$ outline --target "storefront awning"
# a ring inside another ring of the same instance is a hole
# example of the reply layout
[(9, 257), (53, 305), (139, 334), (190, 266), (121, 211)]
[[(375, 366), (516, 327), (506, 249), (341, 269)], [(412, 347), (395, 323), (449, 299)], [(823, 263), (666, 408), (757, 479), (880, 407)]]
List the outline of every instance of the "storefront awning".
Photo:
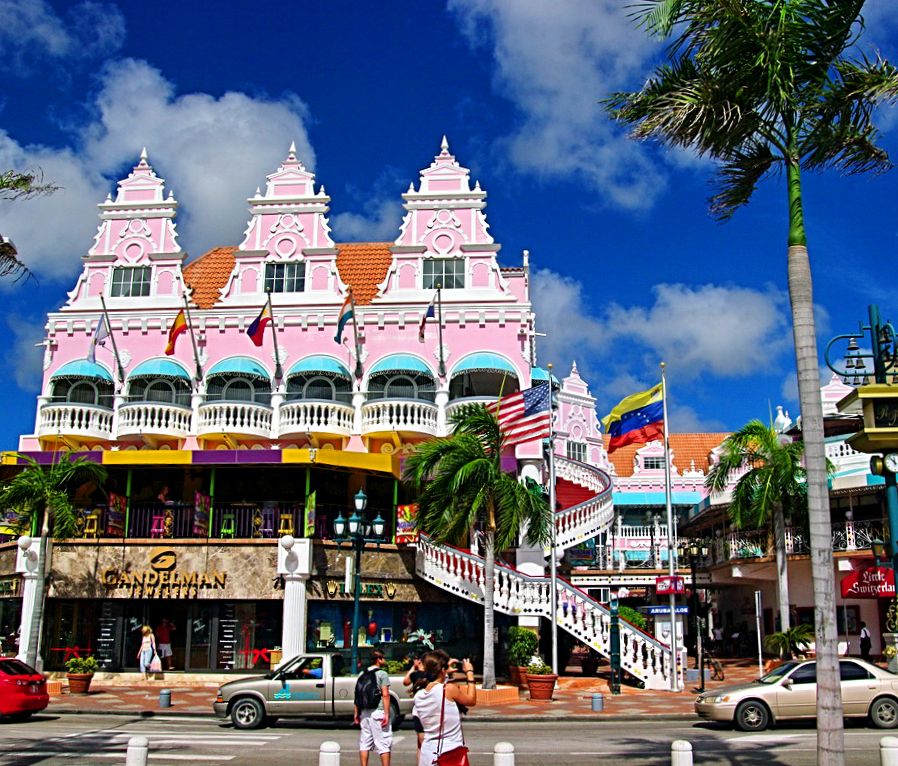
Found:
[(404, 372), (423, 373), (433, 377), (433, 373), (423, 361), (415, 357), (408, 354), (393, 354), (382, 359), (375, 364), (371, 369), (369, 374), (372, 376), (378, 374)]
[(451, 377), (467, 372), (490, 372), (509, 373), (517, 378), (517, 372), (511, 363), (499, 356), (495, 354), (487, 352), (479, 352), (466, 357), (452, 370)]
[(287, 377), (299, 374), (315, 374), (350, 379), (351, 376), (347, 368), (340, 362), (334, 358), (321, 355), (315, 355), (304, 358), (293, 365), (288, 372)]
[(63, 365), (52, 374), (50, 378), (88, 378), (101, 379), (111, 383), (113, 380), (111, 373), (99, 364), (91, 362), (86, 359), (71, 361)]
[(266, 380), (270, 380), (271, 376), (261, 363), (248, 357), (239, 356), (225, 359), (218, 362), (208, 370), (207, 376), (220, 375), (236, 375), (259, 378)]
[(181, 378), (187, 380), (191, 379), (190, 374), (182, 367), (178, 364), (170, 360), (158, 359), (151, 359), (141, 363), (129, 374), (129, 378), (140, 377), (160, 377)]

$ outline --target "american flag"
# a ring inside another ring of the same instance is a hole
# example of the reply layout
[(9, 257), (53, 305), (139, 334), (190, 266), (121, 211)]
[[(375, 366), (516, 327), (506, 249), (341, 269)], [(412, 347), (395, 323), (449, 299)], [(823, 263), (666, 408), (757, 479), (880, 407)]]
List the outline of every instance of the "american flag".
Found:
[(551, 430), (551, 397), (550, 384), (546, 382), (512, 395), (504, 397), (497, 402), (487, 406), (488, 410), (497, 416), (500, 427), (505, 437), (505, 444), (510, 445), (549, 437)]

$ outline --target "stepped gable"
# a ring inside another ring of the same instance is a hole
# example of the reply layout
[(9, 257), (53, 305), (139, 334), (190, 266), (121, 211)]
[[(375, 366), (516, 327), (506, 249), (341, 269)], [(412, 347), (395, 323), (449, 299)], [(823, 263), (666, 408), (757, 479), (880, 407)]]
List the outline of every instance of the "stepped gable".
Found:
[(379, 286), (385, 279), (392, 260), (391, 242), (367, 242), (336, 244), (338, 252), (336, 262), (341, 281), (351, 286), (357, 305), (368, 305), (377, 294)]
[[(691, 470), (697, 470), (707, 474), (709, 469), (709, 461), (712, 450), (723, 442), (730, 434), (726, 432), (712, 433), (670, 434), (670, 443), (674, 463), (680, 475)], [(609, 460), (615, 467), (618, 478), (633, 476), (636, 452), (647, 445), (641, 444), (631, 444), (617, 449), (609, 455)]]
[(210, 309), (220, 300), (221, 291), (227, 283), (234, 269), (236, 246), (221, 246), (212, 249), (186, 265), (183, 270), (183, 278), (185, 282), (192, 290), (192, 301), (199, 309)]

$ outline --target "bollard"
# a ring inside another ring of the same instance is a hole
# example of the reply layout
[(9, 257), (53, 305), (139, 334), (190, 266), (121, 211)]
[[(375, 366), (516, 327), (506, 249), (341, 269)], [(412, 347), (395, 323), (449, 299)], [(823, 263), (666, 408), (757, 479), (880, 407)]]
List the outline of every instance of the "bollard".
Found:
[(509, 742), (498, 742), (494, 747), (494, 762), (493, 766), (514, 766), (515, 763), (514, 748), (513, 744)]
[(887, 736), (880, 739), (880, 760), (881, 766), (898, 766), (898, 738), (891, 736)]
[(148, 754), (148, 739), (143, 736), (136, 736), (129, 739), (127, 749), (125, 766), (147, 766)]
[(683, 740), (674, 740), (671, 746), (671, 766), (693, 766), (693, 759), (692, 746), (690, 742)]
[(171, 695), (172, 693), (170, 689), (161, 689), (159, 693), (159, 708), (167, 708), (171, 707)]
[(600, 693), (593, 693), (592, 695), (591, 708), (593, 712), (600, 712), (604, 710), (604, 696)]
[(325, 741), (320, 745), (319, 754), (318, 766), (340, 766), (340, 747), (339, 743), (332, 741)]

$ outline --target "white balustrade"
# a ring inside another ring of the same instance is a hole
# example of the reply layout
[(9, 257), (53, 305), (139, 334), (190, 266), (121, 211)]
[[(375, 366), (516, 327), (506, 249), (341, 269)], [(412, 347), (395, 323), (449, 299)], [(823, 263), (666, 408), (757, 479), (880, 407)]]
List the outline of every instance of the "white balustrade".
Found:
[(220, 401), (203, 403), (199, 408), (199, 424), (197, 430), (197, 436), (212, 434), (237, 434), (271, 439), (272, 407), (250, 402), (236, 402)]
[(498, 397), (464, 397), (466, 398), (457, 399), (449, 402), (446, 407), (446, 412), (447, 422), (456, 413), (463, 410), (467, 407), (474, 405), (484, 405), (494, 403)]
[(113, 428), (114, 413), (112, 409), (75, 403), (45, 405), (41, 410), (37, 436), (77, 436), (96, 439), (109, 440), (114, 439)]
[(122, 405), (119, 410), (118, 436), (148, 434), (184, 438), (190, 434), (192, 410), (188, 407), (156, 402), (137, 402)]
[[(483, 559), (450, 546), (438, 545), (425, 535), (418, 541), (416, 571), (422, 578), (456, 595), (483, 604), (484, 568)], [(558, 625), (606, 657), (610, 654), (610, 611), (579, 589), (565, 581), (558, 581), (558, 607), (554, 616)], [(527, 576), (508, 566), (496, 564), (494, 581), (494, 605), (496, 610), (511, 615), (525, 615), (552, 618), (550, 578)], [(669, 689), (669, 648), (627, 622), (620, 620), (621, 663), (624, 670), (645, 682), (646, 688)]]
[(378, 432), (405, 431), (436, 435), (437, 431), (437, 408), (435, 404), (426, 401), (397, 399), (386, 399), (365, 403), (362, 408), (362, 432), (366, 434)]
[(597, 495), (611, 489), (611, 479), (606, 472), (582, 462), (556, 455), (555, 460), (556, 476), (594, 491)]
[(614, 521), (611, 478), (604, 471), (584, 463), (559, 456), (555, 456), (556, 476), (595, 492), (594, 496), (583, 502), (555, 512), (555, 527), (556, 549), (561, 551), (590, 539), (607, 530)]
[(280, 421), (279, 436), (282, 437), (293, 434), (323, 433), (347, 436), (352, 433), (354, 414), (354, 407), (333, 401), (302, 400), (285, 402), (280, 407)]

